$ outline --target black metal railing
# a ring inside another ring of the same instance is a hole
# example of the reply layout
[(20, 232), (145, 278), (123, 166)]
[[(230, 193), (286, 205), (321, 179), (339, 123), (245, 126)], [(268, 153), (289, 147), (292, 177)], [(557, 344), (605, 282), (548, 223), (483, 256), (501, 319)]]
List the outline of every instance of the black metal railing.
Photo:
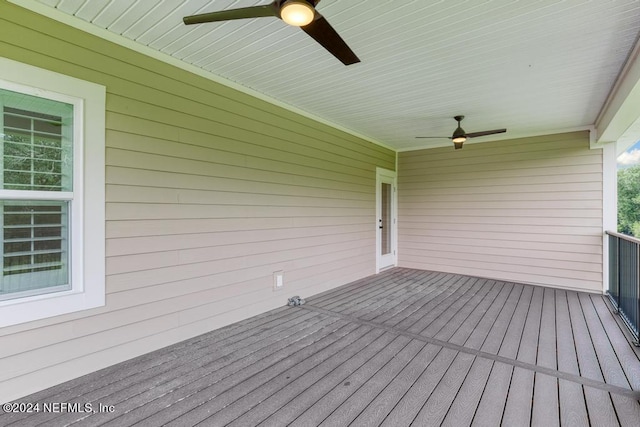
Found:
[(607, 292), (612, 303), (623, 320), (628, 327), (635, 339), (634, 345), (639, 345), (640, 339), (640, 239), (618, 233), (607, 231), (609, 251), (609, 288)]

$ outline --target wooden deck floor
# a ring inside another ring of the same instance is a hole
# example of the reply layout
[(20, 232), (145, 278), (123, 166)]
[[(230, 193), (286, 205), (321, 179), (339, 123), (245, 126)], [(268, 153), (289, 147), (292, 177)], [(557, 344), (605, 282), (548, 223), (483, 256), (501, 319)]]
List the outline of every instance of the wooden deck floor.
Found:
[(114, 413), (40, 413), (28, 415), (1, 414), (0, 425), (86, 425), (255, 426), (344, 426), (519, 425), (640, 426), (640, 363), (638, 354), (616, 322), (602, 296), (433, 272), (396, 268), (308, 299), (306, 305), (278, 309), (29, 396), (24, 402), (70, 402), (114, 405)]

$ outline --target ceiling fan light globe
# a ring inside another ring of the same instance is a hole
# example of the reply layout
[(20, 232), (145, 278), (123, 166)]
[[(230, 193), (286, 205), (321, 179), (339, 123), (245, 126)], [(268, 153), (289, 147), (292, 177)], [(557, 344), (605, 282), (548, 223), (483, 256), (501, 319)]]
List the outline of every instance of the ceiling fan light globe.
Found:
[(301, 27), (310, 24), (313, 20), (315, 15), (315, 11), (313, 7), (305, 1), (289, 0), (284, 3), (280, 11), (281, 19), (286, 23), (293, 26)]
[(456, 136), (458, 137), (453, 137), (452, 140), (455, 143), (460, 143), (460, 144), (465, 142), (467, 138), (464, 136)]

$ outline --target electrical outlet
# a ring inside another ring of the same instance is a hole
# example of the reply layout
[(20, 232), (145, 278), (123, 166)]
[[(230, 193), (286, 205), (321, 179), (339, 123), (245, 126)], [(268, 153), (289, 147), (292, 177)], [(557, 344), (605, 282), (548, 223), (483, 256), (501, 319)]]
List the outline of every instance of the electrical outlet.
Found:
[(284, 286), (284, 272), (282, 271), (277, 271), (273, 273), (273, 290), (276, 291), (282, 289)]

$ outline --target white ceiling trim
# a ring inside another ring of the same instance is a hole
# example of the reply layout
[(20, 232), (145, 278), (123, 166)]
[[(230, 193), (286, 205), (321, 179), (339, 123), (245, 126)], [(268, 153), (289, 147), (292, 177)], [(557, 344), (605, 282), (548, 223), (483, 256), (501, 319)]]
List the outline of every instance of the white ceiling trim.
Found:
[(32, 0), (7, 0), (11, 3), (75, 28), (161, 61), (184, 70), (231, 88), (308, 118), (395, 152), (399, 151), (383, 142), (335, 123), (257, 91), (207, 71), (166, 54), (104, 29), (91, 24), (83, 20)]
[(619, 150), (623, 151), (635, 142), (640, 139), (640, 127), (637, 123), (640, 119), (640, 39), (635, 45), (614, 85), (595, 122), (598, 133), (597, 142), (602, 143), (619, 141)]

